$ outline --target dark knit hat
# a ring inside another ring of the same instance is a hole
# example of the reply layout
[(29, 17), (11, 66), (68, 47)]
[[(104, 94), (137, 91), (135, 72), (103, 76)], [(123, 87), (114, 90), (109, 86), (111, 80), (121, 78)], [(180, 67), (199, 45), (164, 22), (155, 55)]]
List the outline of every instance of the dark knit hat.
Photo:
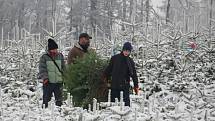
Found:
[(81, 33), (79, 37), (79, 39), (83, 37), (90, 39), (91, 39), (93, 38), (86, 33)]
[(48, 50), (58, 49), (58, 45), (57, 44), (54, 40), (50, 38), (49, 40), (48, 38)]
[(125, 42), (123, 46), (123, 49), (121, 50), (126, 50), (131, 51), (133, 48), (130, 42)]

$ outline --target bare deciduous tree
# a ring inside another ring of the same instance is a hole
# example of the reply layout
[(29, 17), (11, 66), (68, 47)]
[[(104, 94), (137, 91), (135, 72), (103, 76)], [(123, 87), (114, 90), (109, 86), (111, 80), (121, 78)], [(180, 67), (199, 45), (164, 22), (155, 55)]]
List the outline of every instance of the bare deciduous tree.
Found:
[(170, 18), (169, 15), (170, 17), (170, 0), (168, 0), (167, 5), (166, 18), (166, 23), (168, 23)]

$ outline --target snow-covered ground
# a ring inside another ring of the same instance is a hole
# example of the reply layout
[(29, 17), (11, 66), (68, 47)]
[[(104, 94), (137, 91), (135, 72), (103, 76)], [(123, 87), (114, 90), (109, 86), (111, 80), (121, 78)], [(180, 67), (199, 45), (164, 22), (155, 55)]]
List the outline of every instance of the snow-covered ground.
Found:
[[(5, 86), (2, 90), (1, 95), (1, 120), (4, 121), (54, 121), (52, 120), (61, 121), (69, 121), (73, 120), (86, 121), (92, 121), (96, 120), (101, 121), (117, 121), (121, 120), (126, 121), (148, 121), (152, 120), (157, 121), (206, 121), (206, 120), (210, 121), (215, 120), (214, 105), (215, 83), (204, 87), (204, 90), (198, 89), (198, 87), (192, 82), (191, 86), (188, 88), (189, 92), (173, 92), (169, 90), (164, 90), (157, 93), (153, 93), (147, 100), (147, 94), (151, 93), (148, 91), (144, 92), (140, 92), (140, 95), (131, 95), (132, 104), (130, 108), (126, 107), (120, 106), (120, 102), (116, 102), (111, 104), (112, 106), (105, 108), (101, 108), (101, 106), (105, 105), (104, 103), (100, 103), (99, 102), (100, 106), (96, 103), (96, 109), (93, 105), (93, 110), (88, 110), (78, 107), (72, 107), (72, 105), (68, 105), (67, 99), (61, 108), (55, 106), (52, 100), (48, 109), (41, 109), (42, 104), (41, 95), (41, 89), (37, 90), (33, 92), (28, 89), (23, 82), (15, 81), (9, 85)], [(106, 106), (108, 104), (106, 101)], [(0, 79), (3, 81), (3, 78)]]
[[(42, 109), (42, 84), (37, 80), (38, 66), (38, 60), (44, 50), (33, 50), (29, 48), (23, 48), (21, 44), (15, 48), (11, 47), (0, 50), (2, 56), (0, 59), (0, 83), (1, 87), (0, 104), (1, 120), (8, 121), (53, 121), (53, 120), (60, 121), (95, 121), (93, 120), (102, 121), (152, 121), (211, 121), (215, 120), (215, 92), (214, 75), (215, 71), (214, 60), (215, 59), (214, 52), (209, 49), (200, 41), (197, 49), (185, 48), (180, 50), (168, 49), (173, 45), (169, 44), (164, 44), (160, 46), (160, 54), (158, 55), (151, 53), (153, 49), (149, 48), (147, 55), (140, 55), (141, 50), (134, 51), (132, 55), (137, 65), (138, 77), (139, 77), (141, 90), (139, 95), (131, 95), (131, 107), (122, 107), (123, 103), (116, 102), (109, 106), (105, 107), (106, 102), (95, 104), (92, 108), (87, 110), (80, 107), (73, 107), (66, 99), (64, 105), (60, 108), (54, 105), (52, 100), (48, 109)], [(68, 53), (69, 48), (63, 50), (64, 54)], [(150, 44), (145, 44), (146, 47), (151, 45)]]
[[(37, 59), (33, 61), (33, 59), (39, 56), (29, 56), (33, 53), (29, 52), (26, 57), (19, 65), (16, 59), (19, 54), (11, 53), (4, 54), (5, 58), (1, 59), (1, 68), (1, 75), (0, 80), (1, 88), (0, 109), (2, 121), (77, 121), (120, 121), (165, 121), (211, 121), (215, 120), (215, 85), (213, 81), (213, 75), (210, 76), (209, 71), (213, 71), (213, 64), (205, 62), (205, 66), (200, 63), (195, 63), (195, 71), (188, 71), (184, 73), (180, 72), (179, 66), (174, 67), (179, 69), (174, 70), (170, 65), (169, 69), (165, 59), (159, 61), (154, 59), (148, 60), (145, 69), (138, 67), (138, 73), (140, 80), (144, 81), (142, 90), (139, 95), (131, 95), (131, 107), (124, 107), (120, 101), (111, 104), (111, 107), (108, 102), (99, 103), (96, 102), (92, 109), (85, 109), (78, 107), (74, 107), (65, 100), (64, 105), (60, 108), (54, 105), (53, 101), (50, 102), (50, 106), (46, 109), (42, 109), (42, 84), (35, 79), (33, 74), (37, 73), (37, 67), (35, 63), (37, 63)], [(162, 91), (157, 92), (160, 87)], [(159, 78), (155, 77), (160, 74)], [(162, 68), (162, 73), (159, 72)], [(106, 109), (104, 105), (107, 105)]]

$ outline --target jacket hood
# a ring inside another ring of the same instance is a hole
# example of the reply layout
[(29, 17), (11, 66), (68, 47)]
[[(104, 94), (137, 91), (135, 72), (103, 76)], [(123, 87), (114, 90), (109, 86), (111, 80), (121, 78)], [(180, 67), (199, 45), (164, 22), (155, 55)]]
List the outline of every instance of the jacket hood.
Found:
[(77, 41), (77, 44), (76, 42), (74, 46), (82, 50), (83, 50), (83, 49)]
[[(76, 42), (74, 46), (82, 50), (83, 52), (84, 50), (80, 45), (78, 42), (77, 43)], [(86, 50), (90, 50), (90, 48), (89, 48)]]

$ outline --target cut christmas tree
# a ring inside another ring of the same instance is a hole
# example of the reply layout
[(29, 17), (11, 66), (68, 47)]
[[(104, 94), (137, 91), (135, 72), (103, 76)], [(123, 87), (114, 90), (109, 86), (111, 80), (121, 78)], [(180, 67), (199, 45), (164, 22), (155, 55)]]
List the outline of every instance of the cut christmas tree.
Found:
[(65, 72), (65, 87), (70, 94), (74, 96), (74, 105), (76, 106), (80, 106), (85, 107), (89, 104), (92, 103), (92, 99), (95, 98), (100, 102), (101, 101), (106, 101), (108, 87), (106, 82), (102, 80), (102, 74), (107, 64), (107, 60), (103, 59), (98, 55), (94, 52), (89, 52), (82, 58), (78, 58), (76, 59), (74, 64), (69, 65), (66, 71)]

